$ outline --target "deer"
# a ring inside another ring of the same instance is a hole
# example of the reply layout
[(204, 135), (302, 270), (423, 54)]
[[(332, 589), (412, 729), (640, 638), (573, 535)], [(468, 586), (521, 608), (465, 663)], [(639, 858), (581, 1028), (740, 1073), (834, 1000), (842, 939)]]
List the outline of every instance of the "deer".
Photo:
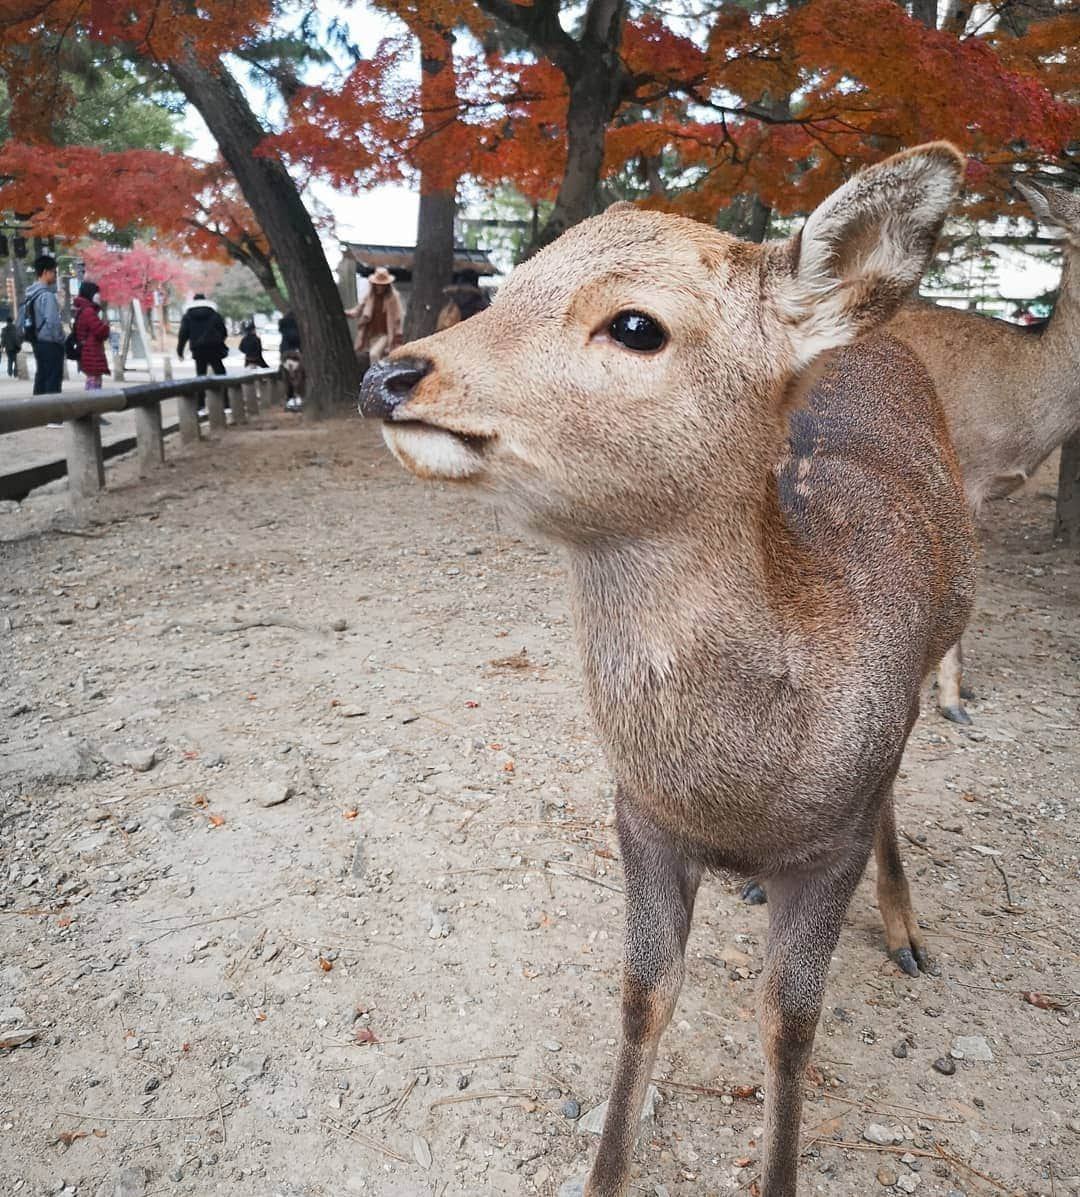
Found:
[(398, 349), (369, 372), (360, 391), (360, 412), (379, 421), (391, 454), (416, 476), (469, 488), (564, 549), (588, 705), (616, 780), (615, 818), (626, 900), (620, 1040), (600, 1146), (587, 1178), (568, 1178), (561, 1193), (622, 1197), (628, 1188), (639, 1115), (661, 1038), (677, 1004), (696, 894), (705, 872), (763, 877), (770, 887), (769, 925), (756, 1009), (766, 1064), (762, 1197), (795, 1197), (803, 1080), (844, 915), (873, 850), (887, 951), (910, 971), (930, 967), (897, 844), (892, 789), (926, 674), (964, 629), (975, 588), (975, 538), (947, 425), (929, 376), (909, 349), (878, 331), (921, 275), (963, 176), (963, 160), (951, 145), (938, 141), (896, 155), (851, 178), (812, 212), (800, 233), (785, 242), (754, 245), (683, 217), (619, 205), (581, 223), (514, 270), (491, 307), (463, 323)]
[[(1034, 182), (1016, 182), (1039, 223), (1059, 229), (1063, 235), (1063, 265), (1059, 295), (1051, 320), (1040, 328), (1024, 328), (994, 318), (918, 301), (907, 302), (886, 326), (889, 333), (908, 345), (919, 357), (931, 375), (945, 410), (961, 465), (967, 499), (976, 515), (986, 501), (1002, 498), (1019, 488), (1063, 441), (1080, 430), (1080, 195)], [(964, 725), (972, 721), (962, 702), (962, 649), (958, 643), (946, 654), (938, 671), (938, 709), (945, 718)]]

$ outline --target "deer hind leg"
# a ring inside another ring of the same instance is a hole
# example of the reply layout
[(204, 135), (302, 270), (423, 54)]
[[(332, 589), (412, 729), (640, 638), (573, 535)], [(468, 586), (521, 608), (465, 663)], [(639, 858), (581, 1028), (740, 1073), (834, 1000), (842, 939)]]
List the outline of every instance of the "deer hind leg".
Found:
[(937, 679), (938, 695), (937, 699), (939, 712), (948, 720), (965, 725), (970, 724), (972, 720), (963, 705), (964, 688), (962, 684), (962, 651), (959, 639), (946, 653), (938, 666)]
[(830, 960), (838, 940), (844, 915), (869, 855), (869, 843), (832, 871), (811, 876), (783, 874), (769, 879), (770, 922), (765, 961), (758, 993), (759, 1026), (766, 1063), (764, 1156), (761, 1189), (762, 1197), (796, 1197), (803, 1081), (820, 1013)]
[[(626, 900), (626, 929), (622, 1003), (622, 1035), (598, 1154), (584, 1189), (585, 1197), (623, 1197), (629, 1185), (631, 1157), (638, 1133), (640, 1112), (652, 1073), (659, 1040), (673, 1013), (684, 975), (684, 952), (701, 872), (697, 864), (687, 861), (664, 833), (649, 825), (620, 803), (617, 823), (624, 868)], [(563, 1189), (564, 1194), (576, 1191), (572, 1185)]]
[(929, 971), (931, 962), (913, 910), (909, 888), (899, 851), (896, 832), (893, 794), (891, 784), (880, 808), (875, 841), (875, 852), (877, 864), (877, 891), (879, 907), (884, 924), (888, 954), (909, 976), (917, 976), (920, 970)]

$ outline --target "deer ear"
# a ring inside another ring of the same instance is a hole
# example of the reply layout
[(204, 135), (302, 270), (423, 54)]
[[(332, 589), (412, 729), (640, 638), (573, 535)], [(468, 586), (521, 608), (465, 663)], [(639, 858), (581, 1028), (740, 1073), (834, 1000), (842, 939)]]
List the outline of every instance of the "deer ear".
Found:
[(920, 279), (930, 259), (945, 216), (957, 195), (964, 172), (964, 159), (949, 143), (935, 142), (901, 153), (859, 173), (826, 199), (808, 218), (802, 230), (779, 249), (786, 255), (786, 267), (770, 289), (779, 320), (788, 327), (798, 370), (825, 352), (846, 345), (887, 320)]
[(1080, 195), (1031, 181), (1017, 181), (1015, 185), (1028, 202), (1036, 219), (1039, 223), (1060, 229), (1074, 244), (1080, 236)]

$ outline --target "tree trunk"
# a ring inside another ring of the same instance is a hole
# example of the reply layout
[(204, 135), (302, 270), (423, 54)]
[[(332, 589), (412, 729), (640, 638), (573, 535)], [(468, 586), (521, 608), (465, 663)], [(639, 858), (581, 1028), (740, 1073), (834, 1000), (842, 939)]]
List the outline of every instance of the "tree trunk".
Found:
[(938, 7), (938, 0), (911, 0), (911, 16), (929, 29), (937, 29)]
[(416, 340), (434, 332), (437, 318), (443, 304), (443, 288), (451, 282), (453, 268), (454, 219), (456, 210), (456, 199), (454, 191), (436, 191), (426, 194), (422, 192), (420, 199), (416, 247), (414, 257), (413, 282), (405, 323), (404, 336), (406, 341)]
[(255, 155), (266, 134), (235, 79), (221, 65), (211, 71), (190, 56), (167, 64), (168, 73), (203, 118), (269, 242), (280, 267), (300, 329), (307, 382), (304, 409), (309, 418), (318, 419), (329, 408), (355, 401), (360, 376), (338, 292), (316, 231), (296, 187), (279, 158)]
[(415, 29), (421, 44), (421, 101), (426, 153), (421, 160), (420, 199), (412, 288), (404, 328), (405, 341), (412, 341), (433, 333), (443, 301), (443, 289), (452, 281), (454, 250), (454, 221), (456, 210), (456, 185), (446, 185), (446, 161), (438, 161), (439, 131), (454, 120), (457, 99), (452, 52), (453, 36), (449, 31), (434, 27), (419, 27)]
[(1068, 544), (1080, 545), (1080, 433), (1066, 440), (1061, 449), (1054, 535)]
[(617, 60), (610, 64), (601, 60), (583, 67), (580, 75), (570, 81), (570, 94), (567, 118), (567, 160), (554, 207), (539, 235), (527, 248), (526, 257), (553, 241), (567, 229), (594, 214), (603, 160), (606, 128), (617, 106), (621, 80)]
[(772, 213), (771, 207), (763, 202), (758, 194), (754, 194), (751, 199), (749, 217), (746, 236), (748, 240), (757, 243), (763, 243), (767, 236)]

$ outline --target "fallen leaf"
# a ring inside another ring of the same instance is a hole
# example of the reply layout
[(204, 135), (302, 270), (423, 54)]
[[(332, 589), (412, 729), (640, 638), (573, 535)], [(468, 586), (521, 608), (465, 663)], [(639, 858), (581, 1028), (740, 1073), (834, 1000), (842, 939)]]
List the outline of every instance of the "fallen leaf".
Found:
[(248, 702), (256, 701), (258, 695), (254, 694), (248, 694), (246, 697)]
[(189, 1052), (191, 1048), (190, 1043), (184, 1041), (181, 1045), (181, 1052)]
[(1057, 1011), (1065, 1011), (1068, 1007), (1064, 1004), (1052, 998), (1047, 995), (1030, 991), (1022, 993), (1022, 1000), (1039, 1009)]
[(255, 1011), (254, 1018), (256, 1022), (265, 1022), (267, 1018), (265, 1011)]
[(82, 1131), (74, 1131), (70, 1132), (62, 1132), (57, 1136), (52, 1145), (61, 1144), (66, 1147), (70, 1147), (76, 1140), (82, 1139), (88, 1137), (86, 1132)]
[(58, 920), (58, 927), (61, 929), (65, 929), (71, 926), (73, 920), (71, 915), (63, 915)]
[(735, 1166), (742, 1168), (748, 1167), (752, 1162), (752, 1157), (743, 1156), (735, 1159), (734, 1162)]
[(106, 1129), (99, 1128), (95, 1128), (92, 1133), (94, 1137), (99, 1138), (106, 1138), (108, 1133)]
[(370, 1028), (364, 1027), (357, 1030), (355, 1037), (356, 1043), (362, 1045), (374, 1044), (379, 1043), (374, 1033)]
[(743, 1085), (734, 1087), (731, 1092), (733, 1097), (737, 1099), (748, 1099), (754, 1097), (757, 1091), (757, 1086), (753, 1085)]
[(330, 705), (332, 708), (337, 707), (341, 705), (341, 700), (337, 698), (330, 699)]
[(432, 1153), (429, 1145), (425, 1139), (418, 1135), (414, 1135), (413, 1142), (413, 1154), (414, 1158), (419, 1165), (426, 1170), (430, 1169), (432, 1165)]
[(512, 774), (515, 770), (515, 764), (512, 760), (504, 763), (502, 770)]
[(183, 750), (183, 758), (186, 760), (194, 760), (199, 758), (199, 752), (195, 750)]
[(216, 814), (210, 814), (208, 818), (210, 825), (215, 828), (225, 824), (225, 818)]
[(343, 811), (343, 817), (348, 820), (355, 819), (358, 815), (358, 808), (351, 808)]
[(493, 659), (488, 662), (490, 666), (497, 669), (525, 669), (530, 667), (531, 663), (528, 658), (527, 649), (523, 647), (518, 653), (504, 658)]
[(333, 967), (333, 962), (321, 956), (318, 959), (319, 967), (325, 972), (331, 971)]
[(208, 800), (204, 793), (196, 796), (193, 800), (193, 804), (201, 808), (206, 808), (208, 805)]
[(466, 708), (471, 709), (475, 709), (479, 707), (480, 703), (476, 701), (471, 700), (467, 700), (465, 703)]

